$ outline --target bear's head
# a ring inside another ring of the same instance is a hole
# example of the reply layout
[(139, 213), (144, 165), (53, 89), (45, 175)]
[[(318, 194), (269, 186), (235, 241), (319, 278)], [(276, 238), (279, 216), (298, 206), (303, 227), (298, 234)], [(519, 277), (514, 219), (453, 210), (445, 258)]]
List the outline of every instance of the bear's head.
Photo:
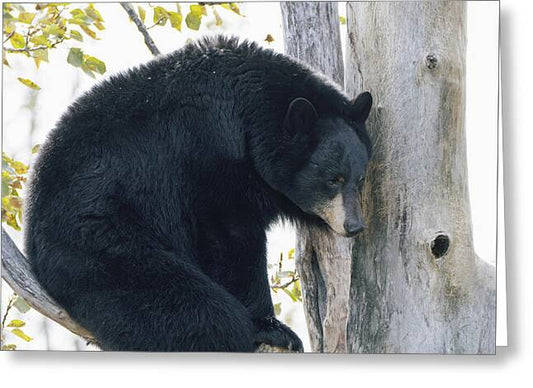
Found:
[(291, 162), (295, 168), (284, 171), (292, 175), (280, 189), (284, 195), (306, 213), (317, 216), (327, 223), (332, 230), (341, 235), (348, 237), (353, 236), (365, 227), (361, 212), (360, 200), (368, 162), (371, 155), (371, 147), (365, 127), (365, 123), (372, 105), (372, 98), (369, 92), (361, 93), (348, 107), (343, 115), (319, 115), (311, 102), (303, 98), (296, 98), (289, 105), (283, 125), (284, 137), (293, 145), (291, 155), (298, 154)]

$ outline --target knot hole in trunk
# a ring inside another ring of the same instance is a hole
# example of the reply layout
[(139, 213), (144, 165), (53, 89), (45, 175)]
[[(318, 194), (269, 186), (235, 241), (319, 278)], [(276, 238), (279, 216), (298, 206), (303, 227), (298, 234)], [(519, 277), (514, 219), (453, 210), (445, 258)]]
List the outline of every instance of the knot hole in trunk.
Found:
[(438, 259), (439, 258), (443, 257), (449, 251), (450, 241), (449, 237), (446, 234), (440, 233), (430, 242), (431, 251), (434, 257)]

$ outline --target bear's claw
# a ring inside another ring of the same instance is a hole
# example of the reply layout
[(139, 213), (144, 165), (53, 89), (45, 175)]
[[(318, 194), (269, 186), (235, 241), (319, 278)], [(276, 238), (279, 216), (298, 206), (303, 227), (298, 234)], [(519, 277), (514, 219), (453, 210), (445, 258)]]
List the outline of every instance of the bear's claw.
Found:
[(254, 340), (257, 348), (259, 348), (261, 344), (267, 344), (273, 347), (288, 349), (289, 351), (296, 352), (302, 352), (304, 351), (302, 342), (298, 336), (287, 326), (275, 318), (273, 317), (267, 317), (255, 321), (256, 332)]

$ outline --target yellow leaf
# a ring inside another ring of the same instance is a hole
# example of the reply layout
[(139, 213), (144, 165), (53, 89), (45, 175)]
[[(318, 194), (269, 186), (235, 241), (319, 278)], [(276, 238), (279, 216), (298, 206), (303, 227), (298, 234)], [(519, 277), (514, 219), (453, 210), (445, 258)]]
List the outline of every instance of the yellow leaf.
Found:
[(229, 6), (231, 10), (235, 13), (239, 15), (241, 15), (239, 7), (234, 3), (230, 3)]
[(161, 26), (165, 25), (169, 17), (168, 12), (162, 7), (158, 6), (154, 8), (153, 22), (160, 26)]
[(86, 8), (85, 9), (85, 13), (94, 20), (99, 22), (103, 22), (103, 19), (100, 13), (94, 8), (93, 4), (91, 4)]
[(271, 43), (275, 40), (271, 34), (267, 34), (266, 38), (264, 40), (269, 43)]
[(7, 325), (7, 327), (12, 327), (19, 328), (25, 326), (26, 323), (24, 321), (16, 319), (12, 320)]
[(14, 334), (20, 338), (27, 342), (29, 342), (34, 339), (31, 337), (30, 337), (21, 330), (17, 328), (10, 331)]
[(5, 220), (8, 226), (10, 226), (14, 229), (18, 231), (22, 230), (21, 229), (16, 220), (16, 218), (14, 214), (10, 213), (6, 215), (6, 220)]
[(80, 25), (80, 27), (85, 33), (91, 37), (91, 38), (96, 39), (96, 33), (93, 31), (88, 27), (84, 25)]
[(18, 18), (20, 22), (28, 24), (31, 24), (35, 16), (35, 14), (30, 12), (20, 12)]
[(1, 350), (6, 351), (11, 351), (16, 350), (16, 345), (14, 344), (6, 344), (1, 347)]
[(15, 33), (11, 36), (10, 41), (11, 43), (14, 48), (24, 48), (25, 46), (25, 39), (22, 35), (18, 33)]
[(17, 78), (21, 83), (30, 88), (36, 90), (40, 90), (41, 88), (36, 84), (32, 81), (28, 79), (20, 78), (22, 77), (17, 77)]
[[(28, 166), (23, 163), (19, 161), (14, 161), (11, 163), (11, 167), (15, 170), (17, 174), (23, 174), (27, 173), (28, 169)], [(20, 81), (20, 78), (19, 79)]]
[(190, 12), (194, 15), (200, 17), (203, 15), (207, 15), (206, 9), (204, 5), (194, 4), (192, 5), (190, 5)]
[(182, 17), (181, 13), (169, 11), (168, 13), (170, 22), (171, 22), (171, 26), (179, 31), (181, 31)]
[(145, 9), (140, 6), (138, 6), (138, 8), (139, 16), (142, 22), (144, 23), (146, 15)]
[(40, 148), (40, 144), (37, 144), (33, 146), (31, 150), (31, 153), (34, 154), (38, 152)]
[(293, 259), (295, 255), (295, 249), (293, 248), (291, 249), (290, 249), (288, 253), (288, 257), (289, 259)]

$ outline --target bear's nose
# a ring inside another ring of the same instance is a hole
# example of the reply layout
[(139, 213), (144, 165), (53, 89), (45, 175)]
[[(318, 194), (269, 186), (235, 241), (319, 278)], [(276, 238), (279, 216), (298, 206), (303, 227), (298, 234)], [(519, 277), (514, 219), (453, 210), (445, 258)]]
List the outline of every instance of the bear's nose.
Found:
[(356, 221), (346, 221), (344, 224), (344, 228), (347, 236), (350, 237), (354, 236), (359, 232), (363, 230), (366, 226), (362, 222)]

